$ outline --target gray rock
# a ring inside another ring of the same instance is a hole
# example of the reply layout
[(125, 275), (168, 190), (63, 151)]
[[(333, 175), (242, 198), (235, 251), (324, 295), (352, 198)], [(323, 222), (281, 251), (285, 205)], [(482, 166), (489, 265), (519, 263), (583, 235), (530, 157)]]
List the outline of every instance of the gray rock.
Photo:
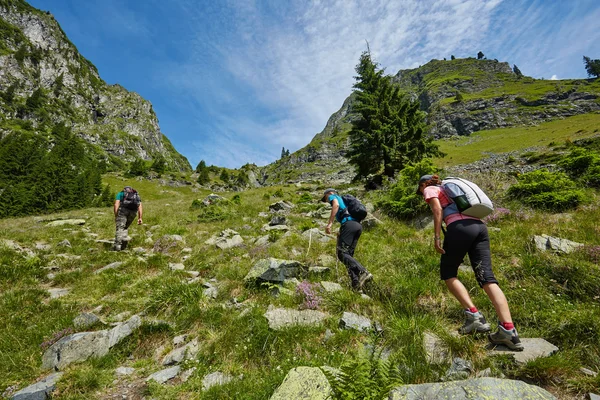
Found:
[(181, 347), (174, 349), (163, 358), (162, 363), (164, 365), (178, 364), (185, 360), (189, 360), (195, 358), (199, 350), (198, 340), (196, 338), (187, 344)]
[(200, 274), (198, 271), (184, 271), (193, 278), (197, 278)]
[(142, 322), (140, 317), (138, 315), (134, 315), (126, 322), (118, 325), (108, 331), (109, 335), (109, 347), (112, 347), (117, 344), (123, 339), (127, 337), (133, 333), (133, 331), (140, 327)]
[(442, 340), (438, 336), (431, 332), (425, 332), (423, 336), (423, 344), (426, 354), (426, 358), (429, 363), (436, 364), (440, 364), (446, 362), (449, 357), (449, 350)]
[(270, 328), (274, 330), (279, 330), (294, 326), (318, 326), (324, 321), (327, 316), (325, 313), (315, 310), (301, 310), (277, 308), (270, 306), (268, 310), (264, 315), (267, 319)]
[(313, 267), (309, 267), (309, 273), (315, 274), (319, 275), (328, 273), (330, 270), (330, 268), (328, 267), (315, 266)]
[(285, 201), (279, 201), (275, 203), (274, 203), (269, 206), (269, 210), (272, 212), (287, 212), (291, 210), (294, 206), (293, 204)]
[(188, 337), (187, 333), (183, 335), (180, 335), (173, 338), (173, 344), (176, 348), (177, 347), (185, 343)]
[(231, 238), (218, 240), (215, 246), (223, 250), (241, 246), (244, 242), (243, 238), (239, 235), (236, 235)]
[(202, 204), (206, 206), (211, 206), (209, 205), (216, 204), (225, 202), (229, 201), (225, 198), (216, 194), (212, 193), (206, 197), (202, 200)]
[(300, 273), (304, 267), (300, 262), (291, 260), (284, 260), (272, 258), (258, 260), (253, 266), (244, 279), (245, 283), (262, 282), (284, 283), (285, 279), (299, 276)]
[(318, 228), (312, 228), (307, 230), (302, 233), (302, 237), (306, 239), (306, 240), (310, 240), (322, 243), (326, 243), (334, 239), (334, 238), (328, 235), (322, 230)]
[(216, 299), (218, 296), (219, 291), (217, 286), (210, 284), (212, 283), (205, 282), (203, 285), (205, 288), (203, 292), (204, 296), (208, 298)]
[(144, 248), (140, 247), (137, 247), (133, 249), (133, 252), (137, 254), (144, 254), (146, 250)]
[(56, 384), (60, 378), (63, 374), (62, 372), (58, 372), (49, 375), (43, 379), (29, 386), (22, 389), (14, 394), (11, 398), (11, 400), (45, 400), (51, 398), (51, 393), (56, 389)]
[(109, 264), (95, 271), (94, 274), (99, 274), (103, 272), (111, 269), (115, 269), (121, 267), (124, 263), (125, 262), (118, 261)]
[(274, 231), (286, 231), (286, 232), (290, 231), (291, 228), (289, 226), (285, 225), (276, 225), (272, 226), (268, 224), (266, 224), (262, 226), (261, 231), (267, 232)]
[(536, 386), (529, 385), (521, 381), (500, 379), (496, 378), (477, 378), (473, 379), (438, 383), (414, 384), (407, 385), (394, 389), (390, 393), (388, 400), (411, 400), (434, 399), (470, 400), (477, 399), (521, 399), (554, 400), (554, 396), (545, 390)]
[(169, 263), (168, 265), (170, 270), (175, 271), (181, 271), (185, 269), (185, 268), (184, 264), (180, 263)]
[(287, 220), (285, 216), (281, 215), (276, 215), (274, 216), (273, 216), (269, 223), (269, 226), (283, 225), (287, 225)]
[(558, 238), (550, 236), (544, 234), (540, 236), (537, 235), (533, 237), (533, 241), (537, 249), (544, 251), (550, 250), (558, 253), (562, 253), (567, 254), (572, 252), (585, 245), (580, 243), (579, 243), (565, 239)]
[[(176, 248), (185, 243), (183, 237), (179, 235), (165, 235), (160, 238), (154, 242), (153, 251), (160, 253), (168, 253), (172, 249)], [(147, 239), (153, 240), (149, 238)]]
[(485, 369), (476, 373), (476, 378), (481, 378), (492, 377), (492, 372), (491, 368), (487, 368)]
[(450, 367), (447, 371), (443, 380), (448, 381), (463, 380), (468, 378), (473, 371), (473, 366), (471, 362), (457, 357), (458, 358), (454, 358)]
[(181, 367), (179, 366), (175, 366), (173, 367), (164, 369), (160, 371), (156, 372), (152, 374), (146, 378), (146, 382), (153, 380), (159, 384), (163, 384), (170, 380), (174, 378), (180, 373)]
[(580, 367), (580, 371), (584, 374), (588, 376), (595, 377), (599, 374), (598, 373), (587, 368), (582, 367), (581, 369)]
[(75, 328), (79, 330), (84, 329), (86, 329), (94, 325), (100, 321), (99, 317), (92, 313), (81, 313), (76, 317), (74, 318), (73, 323)]
[(47, 290), (49, 294), (51, 299), (57, 299), (65, 296), (69, 294), (70, 290), (71, 289), (65, 288), (51, 288)]
[(260, 216), (258, 217), (265, 218), (269, 217), (269, 213), (265, 212), (261, 212), (257, 215)]
[(270, 238), (270, 236), (269, 235), (265, 235), (260, 237), (253, 243), (257, 246), (264, 246), (268, 244), (269, 244)]
[(51, 227), (61, 226), (68, 225), (84, 225), (86, 221), (85, 219), (66, 219), (62, 220), (58, 220), (47, 223), (46, 226)]
[(130, 367), (118, 367), (115, 371), (116, 375), (121, 376), (127, 376), (133, 374), (135, 371), (135, 369)]
[(69, 240), (65, 239), (63, 240), (56, 245), (59, 247), (67, 247), (71, 248), (72, 246)]
[(183, 383), (187, 382), (192, 375), (196, 370), (197, 369), (196, 367), (192, 367), (192, 368), (185, 370), (182, 374), (181, 372), (180, 379), (182, 383)]
[(60, 370), (73, 363), (77, 363), (82, 362), (92, 357), (101, 357), (109, 353), (109, 332), (103, 329), (102, 331), (77, 333), (64, 337), (47, 349), (42, 358), (42, 368)]
[(334, 257), (330, 255), (326, 254), (323, 254), (318, 257), (318, 264), (323, 266), (326, 267), (331, 267), (335, 265), (337, 259)]
[(330, 293), (339, 291), (343, 290), (342, 286), (339, 283), (326, 281), (321, 281), (323, 282), (319, 282), (325, 291)]
[(339, 327), (342, 329), (354, 329), (360, 332), (367, 332), (372, 328), (372, 324), (371, 320), (363, 316), (358, 315), (354, 313), (348, 312), (344, 312), (342, 317), (339, 322)]
[(382, 224), (382, 222), (371, 214), (369, 214), (361, 223), (364, 229), (371, 229), (376, 227)]
[(292, 399), (321, 400), (331, 399), (333, 394), (330, 384), (323, 372), (320, 368), (312, 367), (298, 367), (289, 371), (282, 383), (275, 391), (269, 400), (288, 400)]
[(35, 245), (35, 249), (41, 251), (47, 251), (51, 250), (52, 246), (46, 243), (42, 242), (36, 242)]
[(215, 386), (220, 386), (226, 384), (230, 382), (234, 379), (233, 376), (225, 374), (221, 372), (214, 372), (207, 375), (203, 378), (202, 385), (202, 390), (207, 390)]
[(520, 364), (523, 364), (534, 359), (542, 357), (548, 357), (560, 349), (542, 338), (521, 338), (521, 342), (524, 346), (524, 350), (519, 352), (517, 351), (513, 351), (504, 346), (494, 346), (490, 344), (488, 348), (492, 349), (492, 353), (508, 353), (512, 354), (516, 362)]
[(590, 400), (600, 400), (600, 395), (598, 395), (593, 393), (589, 393), (588, 395)]

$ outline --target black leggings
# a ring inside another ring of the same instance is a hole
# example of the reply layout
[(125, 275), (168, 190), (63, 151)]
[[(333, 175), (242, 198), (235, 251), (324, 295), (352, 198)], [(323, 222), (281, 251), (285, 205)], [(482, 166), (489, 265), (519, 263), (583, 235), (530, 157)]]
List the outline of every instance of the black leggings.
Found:
[(477, 281), (482, 288), (484, 284), (494, 283), (499, 284), (492, 271), (489, 237), (486, 225), (480, 220), (467, 219), (453, 222), (447, 227), (447, 231), (444, 238), (443, 248), (446, 252), (441, 257), (440, 271), (441, 279), (445, 280), (457, 277), (457, 271), (467, 252)]
[(362, 232), (362, 227), (359, 222), (350, 220), (342, 224), (340, 230), (337, 242), (337, 257), (347, 268), (349, 276), (351, 280), (353, 288), (357, 288), (359, 284), (359, 276), (367, 270), (353, 257), (355, 249)]

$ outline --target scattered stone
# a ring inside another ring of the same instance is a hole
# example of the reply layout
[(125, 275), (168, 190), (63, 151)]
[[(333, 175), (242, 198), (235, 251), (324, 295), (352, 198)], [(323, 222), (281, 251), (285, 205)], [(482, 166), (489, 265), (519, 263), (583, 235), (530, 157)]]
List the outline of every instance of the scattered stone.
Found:
[(323, 254), (318, 257), (318, 263), (321, 265), (325, 267), (331, 267), (335, 265), (336, 263), (336, 258), (330, 255), (324, 254)]
[(567, 254), (572, 252), (576, 250), (580, 247), (584, 246), (584, 244), (579, 243), (565, 239), (558, 238), (550, 236), (544, 234), (540, 236), (537, 235), (533, 237), (533, 241), (537, 249), (544, 251), (550, 250), (559, 253), (563, 253)]
[(45, 400), (51, 398), (51, 393), (56, 389), (56, 384), (63, 374), (62, 372), (58, 372), (49, 375), (43, 379), (29, 386), (22, 389), (14, 394), (11, 398), (11, 400)]
[(425, 332), (423, 336), (423, 345), (425, 350), (426, 356), (427, 361), (432, 364), (440, 364), (446, 362), (449, 356), (449, 353), (448, 349), (442, 340), (438, 336), (431, 332)]
[(344, 312), (342, 317), (339, 322), (339, 327), (342, 329), (354, 329), (360, 332), (368, 332), (372, 328), (372, 324), (371, 320), (365, 317), (356, 314), (351, 312)]
[(521, 351), (513, 351), (504, 346), (495, 346), (490, 344), (488, 347), (494, 353), (511, 353), (517, 363), (522, 364), (537, 358), (550, 356), (560, 349), (542, 338), (521, 338), (521, 342), (525, 350)]
[(364, 229), (371, 229), (376, 227), (382, 224), (382, 222), (371, 214), (369, 214), (361, 223)]
[(361, 298), (365, 300), (371, 300), (373, 299), (369, 296), (363, 293), (361, 293)]
[(185, 253), (189, 254), (193, 252), (193, 249), (188, 247), (185, 248), (184, 249), (183, 247), (182, 252)]
[(489, 367), (485, 369), (476, 373), (476, 378), (483, 378), (492, 377), (492, 371)]
[(63, 240), (56, 245), (59, 247), (67, 247), (71, 248), (72, 246), (69, 240), (65, 239)]
[(228, 202), (229, 201), (225, 198), (216, 194), (212, 193), (206, 197), (202, 200), (202, 204), (206, 206), (208, 206), (224, 202)]
[(487, 227), (488, 231), (493, 232), (500, 232), (501, 230), (501, 228), (495, 227)]
[(269, 210), (272, 212), (289, 212), (294, 206), (293, 204), (285, 201), (280, 201), (275, 203), (274, 203), (269, 206)]
[(192, 368), (185, 370), (180, 376), (181, 382), (183, 383), (187, 382), (192, 375), (196, 370), (197, 369), (196, 367), (192, 367)]
[(302, 235), (306, 240), (312, 240), (318, 242), (325, 243), (330, 241), (334, 238), (328, 235), (322, 230), (318, 228), (312, 228), (303, 232)]
[(265, 218), (269, 217), (269, 213), (265, 212), (261, 212), (257, 215), (260, 216), (258, 217)]
[(284, 260), (272, 258), (258, 260), (253, 266), (244, 279), (246, 283), (264, 282), (283, 283), (286, 278), (290, 278), (297, 277), (304, 267), (300, 262), (291, 260)]
[(266, 224), (260, 229), (265, 232), (276, 231), (286, 231), (286, 234), (289, 230), (290, 232), (290, 227), (286, 225), (276, 225), (272, 226), (268, 224)]
[(193, 278), (197, 278), (200, 274), (198, 271), (184, 271)]
[(71, 289), (65, 288), (50, 288), (48, 290), (51, 299), (59, 299), (57, 298), (63, 297), (69, 294), (70, 290)]
[(62, 258), (62, 259), (74, 261), (75, 260), (80, 260), (81, 258), (81, 256), (80, 255), (76, 255), (68, 254), (60, 253), (62, 254), (56, 254), (55, 257), (58, 258)]
[(600, 400), (600, 395), (599, 395), (592, 393), (587, 394), (589, 395), (589, 399), (592, 400)]
[(175, 366), (170, 368), (164, 369), (155, 373), (151, 374), (147, 379), (146, 377), (146, 382), (153, 380), (159, 384), (163, 384), (170, 380), (174, 378), (180, 373), (181, 367), (179, 366)]
[(113, 348), (112, 347), (117, 344), (123, 339), (128, 336), (132, 334), (134, 330), (140, 327), (142, 322), (140, 317), (137, 315), (133, 315), (127, 322), (119, 324), (113, 328), (109, 331), (109, 347)]
[(146, 250), (144, 248), (140, 247), (137, 247), (133, 249), (133, 252), (136, 254), (141, 254), (145, 253)]
[(204, 296), (208, 298), (216, 299), (218, 296), (218, 288), (214, 285), (208, 282), (206, 282), (202, 285), (206, 288), (203, 292)]
[(163, 358), (162, 363), (164, 365), (178, 364), (185, 360), (189, 360), (195, 358), (199, 350), (198, 340), (195, 339), (183, 346), (173, 350)]
[(449, 381), (463, 380), (468, 378), (473, 370), (473, 366), (471, 362), (457, 357), (454, 358), (450, 367), (446, 373), (444, 380)]
[(46, 276), (46, 277), (48, 280), (52, 280), (55, 279), (56, 275), (57, 274), (52, 273), (48, 273)]
[(293, 296), (294, 295), (294, 291), (281, 286), (275, 286), (271, 288), (271, 295), (275, 297), (279, 297), (281, 295)]
[(102, 239), (98, 239), (93, 241), (96, 243), (99, 243), (111, 245), (114, 244), (114, 240)]
[(580, 371), (584, 374), (588, 376), (595, 377), (599, 374), (598, 373), (587, 368), (582, 367), (581, 369), (580, 367)]
[(437, 383), (415, 384), (404, 385), (391, 391), (389, 396), (389, 400), (406, 400), (439, 399), (467, 400), (478, 399), (525, 399), (548, 400), (555, 400), (554, 396), (545, 390), (537, 386), (529, 385), (522, 381), (493, 378), (477, 378), (465, 380)]
[(468, 273), (473, 271), (471, 266), (461, 263), (459, 266), (459, 271)]
[(94, 274), (99, 274), (107, 270), (115, 269), (121, 267), (124, 263), (125, 262), (118, 261), (109, 264), (95, 271)]
[(175, 271), (180, 271), (185, 269), (185, 268), (184, 264), (180, 263), (169, 263), (168, 265), (170, 270)]
[(135, 371), (135, 369), (130, 367), (118, 367), (115, 371), (115, 373), (119, 376), (127, 376), (133, 374)]
[(128, 311), (125, 311), (113, 317), (112, 320), (117, 322), (121, 322), (125, 319), (129, 317), (132, 314)]
[(330, 269), (329, 267), (325, 267), (316, 266), (312, 267), (309, 267), (309, 273), (318, 274), (318, 275), (327, 273), (331, 270)]
[(324, 340), (326, 341), (330, 339), (334, 336), (333, 332), (329, 329), (328, 328), (325, 332), (324, 336)]
[(243, 243), (243, 238), (235, 231), (231, 229), (227, 229), (223, 231), (217, 236), (214, 236), (209, 239), (205, 241), (205, 244), (211, 245), (215, 245), (222, 250), (241, 246)]
[(281, 215), (276, 215), (274, 216), (273, 216), (269, 223), (269, 226), (283, 225), (287, 225), (287, 220), (285, 216)]
[(321, 281), (323, 282), (319, 282), (325, 291), (330, 293), (339, 291), (343, 290), (342, 286), (339, 283), (326, 281)]
[(294, 326), (319, 326), (327, 316), (325, 313), (315, 310), (299, 310), (279, 308), (275, 308), (271, 305), (264, 315), (267, 319), (270, 328), (274, 330), (279, 330)]
[(322, 400), (331, 399), (333, 395), (332, 389), (326, 377), (320, 368), (312, 367), (298, 367), (289, 371), (282, 383), (275, 391), (269, 400), (280, 400), (299, 399)]
[(63, 220), (58, 220), (47, 223), (46, 226), (53, 227), (67, 225), (84, 225), (86, 221), (85, 219), (65, 219)]
[(207, 375), (203, 378), (202, 385), (202, 390), (207, 390), (214, 386), (219, 386), (224, 385), (232, 381), (234, 378), (230, 375), (225, 374), (221, 372), (214, 372)]
[(51, 250), (52, 246), (46, 243), (42, 242), (36, 242), (35, 245), (35, 249), (41, 251), (47, 251)]
[(260, 237), (253, 243), (257, 246), (264, 246), (268, 244), (270, 240), (270, 236), (269, 235), (265, 235)]
[(42, 358), (42, 368), (47, 369), (61, 370), (73, 363), (77, 363), (82, 362), (92, 357), (101, 357), (109, 353), (109, 334), (107, 330), (101, 331), (76, 333), (62, 338), (47, 349)]
[(187, 341), (188, 335), (186, 334), (182, 335), (180, 335), (175, 337), (173, 340), (173, 344), (176, 348), (177, 347), (183, 344)]
[(363, 349), (367, 357), (371, 357), (378, 358), (383, 361), (388, 361), (391, 356), (393, 352), (391, 348), (387, 347), (380, 348), (371, 344), (365, 344)]
[(88, 328), (101, 321), (99, 317), (92, 313), (82, 313), (73, 319), (73, 323), (75, 328), (79, 330)]
[(164, 235), (155, 242), (153, 248), (154, 252), (163, 253), (168, 253), (172, 249), (184, 243), (183, 237), (179, 235)]

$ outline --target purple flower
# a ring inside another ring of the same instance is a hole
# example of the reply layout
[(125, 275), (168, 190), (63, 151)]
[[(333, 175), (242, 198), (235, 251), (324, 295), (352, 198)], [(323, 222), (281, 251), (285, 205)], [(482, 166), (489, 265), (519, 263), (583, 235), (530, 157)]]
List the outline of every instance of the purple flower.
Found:
[(302, 302), (301, 308), (306, 309), (310, 309), (315, 310), (319, 308), (322, 298), (317, 294), (320, 290), (319, 284), (314, 284), (307, 281), (304, 281), (297, 285), (296, 289), (296, 293), (300, 295), (303, 299), (303, 304)]
[(600, 246), (598, 245), (588, 245), (581, 247), (580, 251), (582, 251), (585, 255), (591, 262), (598, 263), (600, 262)]
[(495, 209), (493, 213), (482, 219), (486, 223), (494, 223), (502, 219), (511, 214), (511, 211), (508, 209), (499, 207)]
[(41, 343), (40, 348), (44, 351), (58, 341), (63, 337), (69, 335), (73, 333), (73, 329), (71, 328), (67, 328), (53, 334), (51, 338), (48, 339)]

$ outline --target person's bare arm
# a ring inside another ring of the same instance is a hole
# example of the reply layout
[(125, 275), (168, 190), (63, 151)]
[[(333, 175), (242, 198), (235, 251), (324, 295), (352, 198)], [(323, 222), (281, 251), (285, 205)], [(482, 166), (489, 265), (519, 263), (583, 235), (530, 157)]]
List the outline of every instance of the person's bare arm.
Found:
[(332, 208), (328, 223), (325, 229), (326, 234), (331, 234), (331, 229), (336, 215), (339, 209), (339, 204), (338, 202), (335, 198), (332, 202)]
[(432, 198), (428, 201), (433, 214), (434, 224), (434, 245), (437, 252), (441, 254), (445, 254), (443, 247), (442, 249), (441, 232), (441, 226), (443, 219), (443, 210), (440, 202), (438, 198)]
[(138, 207), (138, 225), (141, 225), (143, 221), (142, 219), (143, 213), (143, 207), (141, 202)]
[(120, 204), (120, 200), (115, 200), (114, 207), (114, 214), (115, 218), (117, 217)]

